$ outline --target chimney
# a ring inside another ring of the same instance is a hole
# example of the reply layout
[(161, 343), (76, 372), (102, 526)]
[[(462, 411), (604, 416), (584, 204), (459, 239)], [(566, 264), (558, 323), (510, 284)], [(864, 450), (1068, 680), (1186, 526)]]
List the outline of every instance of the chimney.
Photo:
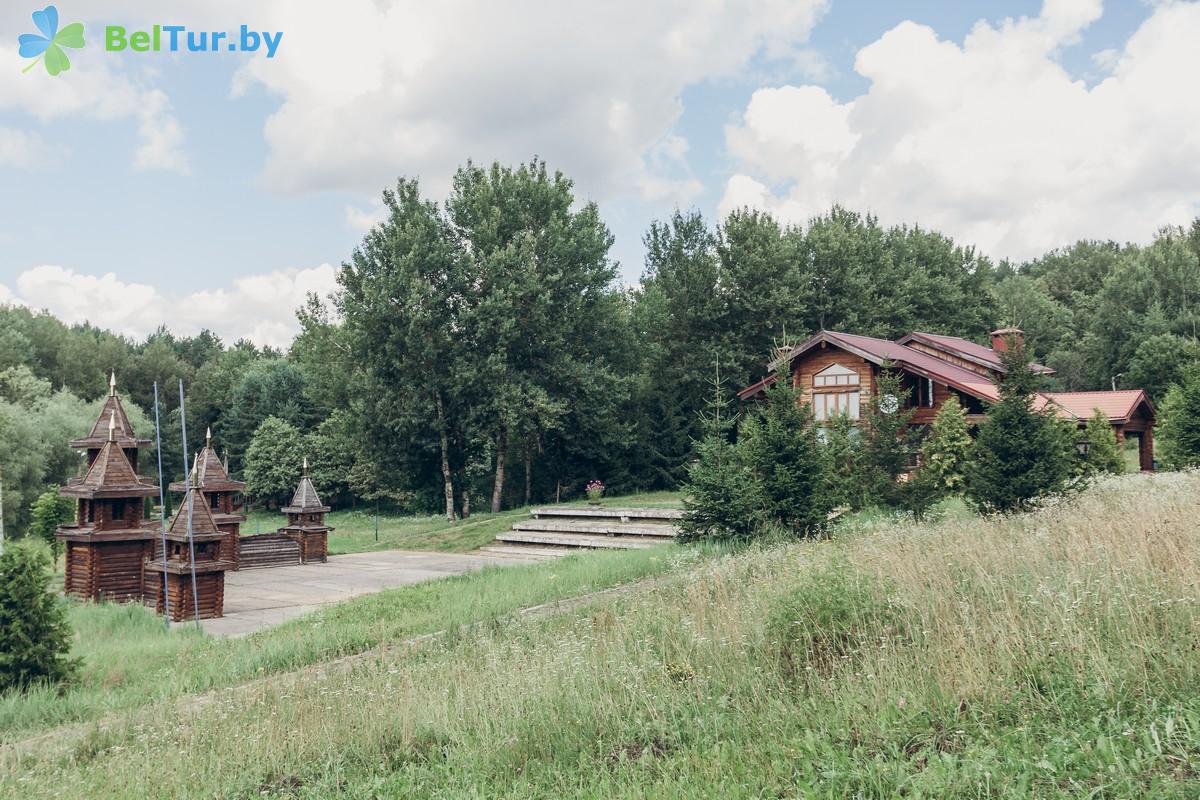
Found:
[(998, 353), (1009, 350), (1009, 340), (1011, 339), (1015, 345), (1016, 349), (1022, 349), (1024, 342), (1024, 335), (1021, 329), (1014, 327), (1008, 327), (995, 330), (991, 332), (992, 349)]

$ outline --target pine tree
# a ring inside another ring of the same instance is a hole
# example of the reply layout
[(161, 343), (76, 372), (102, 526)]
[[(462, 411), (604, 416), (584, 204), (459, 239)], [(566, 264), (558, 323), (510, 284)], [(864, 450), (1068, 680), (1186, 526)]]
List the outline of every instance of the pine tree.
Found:
[(1000, 353), (1005, 372), (999, 383), (999, 400), (990, 407), (977, 435), (974, 456), (967, 471), (967, 494), (980, 511), (1005, 513), (1030, 509), (1040, 498), (1064, 492), (1071, 485), (1075, 459), (1075, 433), (1073, 425), (1057, 419), (1051, 410), (1038, 411), (1034, 409), (1036, 379), (1020, 347), (1012, 340), (1009, 349)]
[(36, 499), (31, 510), (30, 532), (47, 543), (50, 547), (54, 560), (61, 554), (62, 544), (55, 536), (57, 529), (74, 517), (75, 505), (71, 500), (59, 494), (57, 486), (51, 486)]
[(701, 414), (705, 433), (704, 438), (696, 444), (697, 458), (687, 467), (688, 480), (683, 486), (685, 515), (680, 525), (680, 541), (721, 540), (746, 540), (753, 536), (760, 523), (761, 498), (738, 449), (731, 441), (736, 419), (728, 408), (729, 402), (718, 370), (707, 412)]
[(787, 381), (781, 381), (767, 391), (765, 401), (741, 424), (739, 447), (762, 494), (764, 521), (797, 536), (816, 536), (827, 527), (828, 513), (833, 509), (833, 499), (829, 491), (829, 464), (820, 444), (810, 407), (800, 403), (796, 392)]
[(1169, 469), (1183, 469), (1200, 467), (1200, 367), (1193, 367), (1179, 384), (1174, 384), (1168, 392), (1162, 408), (1162, 420), (1157, 429), (1160, 458), (1164, 466)]
[(78, 669), (78, 662), (68, 657), (72, 633), (67, 621), (65, 604), (47, 590), (49, 558), (31, 546), (19, 545), (6, 548), (0, 558), (0, 692), (14, 688), (23, 688), (39, 681), (59, 683), (69, 680)]
[(970, 435), (965, 411), (956, 397), (950, 397), (938, 412), (931, 427), (930, 433), (923, 443), (921, 449), (922, 460), (921, 471), (939, 491), (948, 494), (960, 494), (965, 488), (965, 473), (972, 451), (973, 441)]
[(852, 510), (863, 507), (865, 496), (860, 475), (861, 434), (854, 421), (845, 414), (838, 414), (826, 422), (821, 431), (828, 468), (828, 491), (834, 507), (849, 506)]
[(1124, 462), (1119, 444), (1110, 422), (1101, 410), (1097, 408), (1086, 424), (1083, 434), (1084, 440), (1087, 444), (1087, 450), (1081, 461), (1081, 470), (1084, 475), (1111, 474), (1121, 474), (1124, 470)]
[(912, 459), (915, 434), (910, 424), (916, 408), (904, 408), (904, 392), (901, 375), (886, 367), (877, 377), (876, 388), (867, 405), (867, 412), (862, 422), (863, 436), (860, 473), (863, 489), (867, 494), (867, 502), (891, 506), (902, 506), (898, 477), (907, 472)]

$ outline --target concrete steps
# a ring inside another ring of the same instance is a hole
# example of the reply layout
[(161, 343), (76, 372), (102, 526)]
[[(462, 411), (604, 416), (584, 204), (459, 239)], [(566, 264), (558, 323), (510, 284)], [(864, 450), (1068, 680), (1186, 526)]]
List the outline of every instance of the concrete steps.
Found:
[(497, 556), (509, 558), (545, 560), (563, 557), (572, 553), (573, 549), (569, 548), (517, 543), (497, 543), (479, 547), (479, 552)]
[(623, 523), (619, 521), (610, 522), (602, 519), (588, 520), (560, 519), (555, 520), (534, 519), (513, 524), (513, 531), (553, 533), (568, 533), (658, 537), (670, 540), (677, 534), (673, 525), (665, 524)]
[(512, 530), (498, 535), (494, 544), (481, 549), (490, 552), (513, 552), (505, 548), (519, 548), (522, 554), (565, 555), (576, 549), (645, 549), (673, 540), (677, 533), (674, 523), (684, 515), (681, 510), (658, 508), (612, 508), (590, 506), (560, 506), (533, 508), (530, 513), (531, 518), (514, 524)]
[(642, 549), (655, 546), (656, 542), (640, 537), (629, 537), (582, 534), (547, 533), (514, 531), (509, 533), (502, 533), (497, 536), (497, 541), (526, 543), (581, 548), (606, 549)]

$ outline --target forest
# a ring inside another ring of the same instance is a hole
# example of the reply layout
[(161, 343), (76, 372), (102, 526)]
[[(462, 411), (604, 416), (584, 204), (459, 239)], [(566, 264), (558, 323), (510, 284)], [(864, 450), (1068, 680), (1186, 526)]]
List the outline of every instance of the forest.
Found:
[(773, 349), (824, 329), (893, 338), (915, 329), (985, 341), (988, 330), (1012, 324), (1023, 329), (1032, 356), (1057, 370), (1045, 388), (1068, 390), (1143, 387), (1157, 402), (1186, 366), (1200, 360), (1200, 224), (1162, 227), (1148, 244), (1078, 241), (1023, 263), (995, 262), (971, 245), (916, 225), (885, 226), (869, 213), (836, 207), (802, 225), (784, 224), (763, 213), (744, 209), (715, 222), (689, 210), (650, 223), (644, 236), (646, 254), (640, 282), (624, 286), (610, 251), (613, 240), (597, 205), (577, 196), (571, 180), (536, 159), (519, 167), (463, 165), (443, 203), (428, 198), (416, 180), (402, 179), (382, 193), (388, 215), (343, 262), (333, 297), (314, 297), (297, 314), (301, 330), (286, 352), (220, 339), (209, 331), (182, 337), (162, 328), (140, 342), (87, 324), (66, 325), (45, 311), (0, 305), (0, 451), (6, 528), (20, 534), (37, 494), (79, 472), (80, 458), (66, 443), (90, 426), (113, 371), (135, 428), (151, 435), (154, 381), (161, 387), (164, 468), (170, 481), (182, 476), (178, 380), (185, 382), (189, 453), (202, 442), (207, 428), (255, 503), (272, 506), (287, 498), (306, 456), (316, 485), (336, 507), (381, 503), (391, 509), (469, 516), (472, 507), (497, 508), (579, 496), (588, 480), (602, 479), (612, 493), (678, 486), (693, 456), (716, 369), (730, 392), (762, 376)]

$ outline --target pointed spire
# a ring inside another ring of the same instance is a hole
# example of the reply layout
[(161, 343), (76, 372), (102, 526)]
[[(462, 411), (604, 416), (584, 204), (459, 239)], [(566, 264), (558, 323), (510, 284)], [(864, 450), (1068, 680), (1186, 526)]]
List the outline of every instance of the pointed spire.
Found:
[(110, 396), (116, 396), (116, 389), (115, 370), (110, 371), (110, 378), (109, 383), (110, 393), (109, 391)]
[(303, 460), (303, 475), (307, 476), (308, 472), (308, 465), (307, 456), (305, 456)]
[(115, 411), (111, 412), (108, 426), (108, 441), (111, 442), (115, 441), (115, 431), (116, 427), (115, 416)]
[(211, 441), (212, 437), (210, 425), (206, 430), (206, 447), (211, 447)]
[(229, 451), (227, 446), (224, 451), (223, 467), (228, 476), (229, 468)]

